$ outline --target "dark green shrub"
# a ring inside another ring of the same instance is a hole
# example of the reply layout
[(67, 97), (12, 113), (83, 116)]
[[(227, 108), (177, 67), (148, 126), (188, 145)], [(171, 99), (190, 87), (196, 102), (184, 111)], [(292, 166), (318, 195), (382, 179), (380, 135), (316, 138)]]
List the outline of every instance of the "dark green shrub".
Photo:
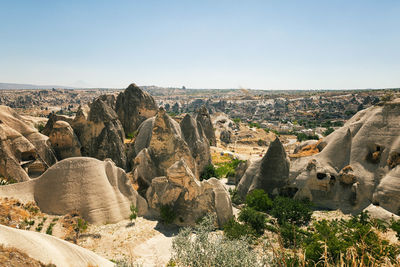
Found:
[(224, 234), (227, 238), (232, 239), (239, 239), (243, 237), (255, 236), (256, 234), (255, 230), (253, 228), (246, 224), (242, 224), (238, 222), (234, 219), (232, 217), (223, 227)]
[(334, 132), (334, 129), (330, 127), (328, 127), (323, 133), (324, 136), (327, 136), (333, 132)]
[(271, 215), (277, 219), (278, 224), (282, 225), (285, 223), (294, 224), (298, 226), (305, 225), (311, 220), (312, 211), (311, 208), (311, 202), (308, 200), (297, 200), (285, 197), (281, 197), (279, 196), (274, 199), (273, 203), (273, 207), (271, 211)]
[(390, 224), (390, 228), (396, 232), (396, 235), (399, 240), (400, 238), (400, 220), (396, 221), (392, 221), (391, 226)]
[(234, 118), (232, 119), (235, 124), (239, 124), (241, 121), (241, 119), (239, 118)]
[(282, 240), (282, 243), (285, 248), (295, 248), (299, 247), (302, 243), (303, 238), (304, 240), (304, 235), (303, 233), (298, 226), (288, 223), (284, 223), (278, 227), (278, 231), (280, 236)]
[(51, 235), (52, 235), (52, 231), (54, 226), (55, 226), (55, 224), (53, 221), (48, 227), (46, 231), (46, 234)]
[(213, 177), (218, 178), (219, 178), (216, 172), (216, 170), (213, 164), (210, 164), (206, 166), (205, 167), (201, 174), (200, 175), (200, 181), (204, 180), (208, 180), (208, 179)]
[(162, 205), (160, 208), (160, 215), (162, 220), (165, 224), (169, 224), (173, 223), (176, 218), (176, 214), (172, 206), (170, 205)]
[(319, 140), (319, 137), (316, 135), (308, 135), (304, 133), (298, 133), (296, 134), (298, 142), (309, 140)]
[(273, 203), (271, 199), (269, 198), (268, 194), (264, 192), (265, 191), (261, 189), (257, 189), (249, 193), (246, 197), (246, 203), (248, 206), (253, 208), (258, 211), (265, 212), (269, 211), (272, 207)]
[(132, 221), (136, 219), (137, 218), (137, 214), (138, 210), (137, 209), (133, 204), (131, 204), (130, 209), (131, 213), (130, 216), (130, 220)]
[(257, 211), (254, 209), (250, 207), (245, 207), (240, 211), (238, 219), (252, 227), (256, 232), (257, 234), (262, 235), (266, 227), (266, 216), (264, 213)]

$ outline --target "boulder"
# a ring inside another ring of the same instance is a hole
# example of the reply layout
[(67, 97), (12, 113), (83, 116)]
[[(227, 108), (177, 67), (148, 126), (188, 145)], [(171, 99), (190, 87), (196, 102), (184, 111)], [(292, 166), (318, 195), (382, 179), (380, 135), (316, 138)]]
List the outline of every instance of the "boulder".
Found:
[(146, 196), (151, 210), (155, 215), (159, 216), (161, 206), (170, 206), (177, 217), (174, 222), (179, 225), (194, 225), (197, 221), (208, 213), (216, 213), (218, 225), (222, 227), (233, 215), (232, 206), (229, 194), (220, 181), (214, 178), (205, 181), (199, 182), (183, 159), (181, 159), (173, 164), (167, 171), (166, 176), (154, 178), (150, 186), (147, 191)]
[(207, 108), (203, 105), (200, 109), (199, 108), (196, 115), (196, 119), (201, 125), (207, 138), (212, 146), (216, 146), (216, 140), (215, 133), (211, 118), (209, 113), (208, 112)]
[(205, 167), (211, 163), (211, 158), (209, 141), (205, 135), (202, 127), (200, 123), (195, 120), (191, 115), (187, 114), (180, 123), (180, 127), (182, 132), (182, 136), (188, 145), (191, 152), (192, 156), (195, 160), (197, 168), (199, 172), (203, 171)]
[(115, 110), (122, 125), (124, 129), (125, 133), (130, 134), (135, 132), (138, 128), (141, 123), (147, 119), (156, 115), (157, 111), (157, 106), (153, 97), (139, 88), (136, 84), (132, 83), (128, 87), (125, 91), (120, 93), (117, 98), (115, 106)]
[(54, 123), (52, 128), (49, 133), (49, 139), (53, 149), (54, 150), (58, 160), (61, 160), (70, 157), (76, 157), (81, 156), (80, 149), (81, 149), (81, 145), (77, 137), (68, 122), (59, 120)]
[(269, 194), (273, 194), (277, 193), (279, 189), (287, 185), (289, 174), (289, 160), (282, 144), (277, 137), (270, 145), (267, 152), (261, 160), (254, 161), (247, 169), (238, 185), (238, 193), (243, 200), (247, 194), (255, 189), (262, 189)]
[(221, 143), (222, 142), (226, 144), (232, 143), (231, 142), (231, 135), (232, 135), (230, 131), (226, 130), (222, 130), (224, 131), (221, 131), (220, 136)]
[(88, 222), (96, 224), (113, 223), (129, 218), (130, 212), (130, 206), (133, 204), (138, 210), (138, 215), (142, 216), (147, 213), (147, 203), (132, 187), (126, 173), (122, 169), (117, 167), (111, 160), (100, 161), (93, 158), (75, 157), (65, 159), (54, 165), (39, 177), (26, 182), (8, 185), (0, 187), (0, 197), (12, 197), (20, 200), (24, 202), (34, 201), (42, 211), (49, 214), (62, 215), (73, 212), (77, 212)]

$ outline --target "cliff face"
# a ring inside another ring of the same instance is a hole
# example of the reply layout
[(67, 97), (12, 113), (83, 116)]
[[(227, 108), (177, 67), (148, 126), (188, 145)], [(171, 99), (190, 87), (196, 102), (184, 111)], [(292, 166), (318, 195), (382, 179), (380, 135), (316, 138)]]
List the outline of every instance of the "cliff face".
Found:
[(332, 209), (341, 209), (346, 212), (357, 212), (362, 210), (372, 203), (398, 214), (400, 206), (399, 198), (400, 194), (400, 180), (398, 169), (400, 150), (400, 101), (396, 100), (380, 106), (375, 106), (359, 112), (342, 127), (331, 134), (323, 141), (327, 145), (320, 153), (303, 160), (308, 162), (302, 164), (298, 161), (293, 162), (295, 167), (291, 170), (291, 187), (297, 189), (296, 197), (300, 198), (307, 197), (319, 206)]

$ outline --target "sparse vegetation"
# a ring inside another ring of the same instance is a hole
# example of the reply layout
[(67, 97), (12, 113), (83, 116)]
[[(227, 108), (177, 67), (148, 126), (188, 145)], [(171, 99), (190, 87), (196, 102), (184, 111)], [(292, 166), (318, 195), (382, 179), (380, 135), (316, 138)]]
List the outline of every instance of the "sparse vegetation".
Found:
[(137, 134), (138, 134), (138, 130), (133, 131), (135, 132), (127, 133), (126, 136), (127, 139), (132, 139), (136, 138)]
[(173, 223), (176, 218), (176, 214), (174, 210), (172, 205), (161, 205), (160, 209), (160, 213), (161, 219), (165, 224), (169, 224)]
[(247, 206), (252, 208), (258, 211), (265, 212), (270, 211), (273, 205), (273, 202), (265, 192), (261, 189), (257, 189), (249, 193), (246, 197), (246, 202)]
[(328, 127), (323, 133), (324, 136), (327, 136), (333, 132), (334, 132), (334, 129), (332, 127)]
[(136, 205), (131, 204), (130, 209), (131, 213), (130, 216), (130, 220), (133, 221), (137, 218), (138, 209), (134, 206)]
[(171, 260), (178, 266), (189, 266), (194, 267), (213, 266), (220, 267), (231, 266), (235, 267), (244, 266), (260, 266), (256, 255), (251, 249), (248, 242), (244, 239), (230, 239), (222, 235), (213, 232), (215, 229), (214, 223), (215, 219), (215, 215), (208, 215), (194, 228), (186, 228), (180, 231), (178, 235), (174, 238), (172, 246), (173, 250), (173, 255)]
[(200, 181), (204, 180), (208, 180), (210, 178), (214, 177), (218, 178), (217, 175), (216, 170), (213, 164), (208, 164), (210, 165), (206, 165), (204, 169), (200, 175)]
[(301, 133), (295, 133), (296, 136), (298, 141), (300, 142), (308, 140), (319, 140), (319, 137), (316, 135), (308, 135), (304, 133), (300, 132)]
[(46, 234), (51, 235), (52, 235), (53, 227), (54, 227), (56, 223), (52, 222), (53, 223), (50, 223), (46, 231)]

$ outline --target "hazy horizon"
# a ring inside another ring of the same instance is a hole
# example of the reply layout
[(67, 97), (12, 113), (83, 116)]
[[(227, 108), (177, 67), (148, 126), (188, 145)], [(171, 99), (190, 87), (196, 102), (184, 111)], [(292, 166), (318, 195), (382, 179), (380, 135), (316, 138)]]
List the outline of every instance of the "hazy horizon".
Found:
[(126, 88), (131, 82), (149, 86), (218, 89), (240, 88), (289, 90), (308, 89), (349, 89), (400, 88), (400, 50), (398, 46), (400, 39), (400, 1), (337, 1), (333, 2), (309, 1), (218, 1), (189, 2), (185, 1), (93, 1), (1, 1), (0, 14), (5, 22), (0, 25), (2, 40), (0, 44), (0, 82), (41, 85), (53, 85), (79, 87)]

